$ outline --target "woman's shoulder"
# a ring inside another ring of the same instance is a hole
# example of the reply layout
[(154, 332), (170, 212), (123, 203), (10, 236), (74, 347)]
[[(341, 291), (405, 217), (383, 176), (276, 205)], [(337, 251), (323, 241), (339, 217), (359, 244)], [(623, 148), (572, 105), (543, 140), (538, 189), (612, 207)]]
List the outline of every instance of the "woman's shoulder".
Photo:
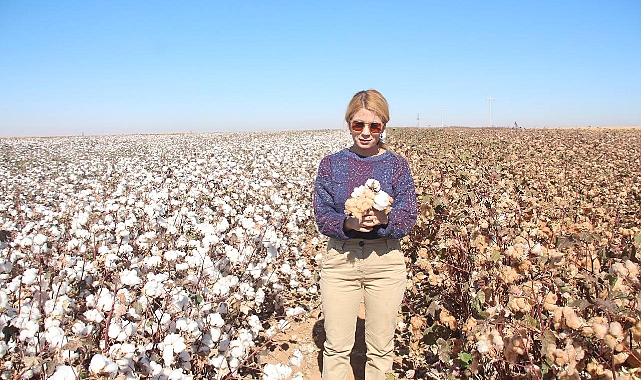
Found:
[(395, 162), (407, 162), (406, 158), (398, 153), (395, 152), (389, 149), (385, 149), (387, 150), (380, 156), (384, 156), (386, 159), (391, 160)]
[(329, 161), (327, 160), (332, 161), (344, 159), (346, 158), (349, 151), (347, 148), (343, 148), (343, 149), (327, 155), (322, 160)]
[(347, 149), (345, 148), (333, 153), (329, 154), (325, 156), (321, 159), (320, 165), (328, 165), (345, 160), (347, 156), (346, 153)]

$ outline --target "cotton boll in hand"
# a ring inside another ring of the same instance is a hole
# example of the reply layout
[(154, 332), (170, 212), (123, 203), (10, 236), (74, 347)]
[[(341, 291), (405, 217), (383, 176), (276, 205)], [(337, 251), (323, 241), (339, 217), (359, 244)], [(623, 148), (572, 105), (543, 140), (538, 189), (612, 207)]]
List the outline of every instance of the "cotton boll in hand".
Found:
[(393, 201), (392, 197), (388, 195), (385, 191), (381, 190), (380, 183), (376, 180), (372, 179), (368, 179), (364, 185), (358, 187), (353, 190), (351, 196), (345, 203), (345, 213), (361, 220), (363, 215), (373, 209), (387, 213), (391, 212), (391, 205)]

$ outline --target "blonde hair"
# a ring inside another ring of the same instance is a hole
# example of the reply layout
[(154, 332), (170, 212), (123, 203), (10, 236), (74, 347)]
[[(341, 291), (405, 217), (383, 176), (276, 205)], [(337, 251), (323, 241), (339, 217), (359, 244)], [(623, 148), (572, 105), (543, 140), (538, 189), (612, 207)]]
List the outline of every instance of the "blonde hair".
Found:
[[(345, 119), (349, 127), (351, 118), (361, 109), (365, 109), (375, 114), (379, 118), (385, 126), (390, 119), (389, 114), (389, 106), (387, 101), (383, 95), (379, 91), (372, 89), (360, 91), (354, 95), (348, 105), (345, 115)], [(378, 145), (383, 148), (388, 148), (384, 140), (385, 134), (385, 130), (379, 137)]]
[(380, 118), (384, 125), (390, 120), (389, 113), (389, 106), (387, 101), (381, 93), (373, 89), (358, 91), (353, 97), (349, 103), (345, 115), (345, 119), (348, 124), (355, 113), (356, 113), (361, 109), (365, 109), (370, 111)]

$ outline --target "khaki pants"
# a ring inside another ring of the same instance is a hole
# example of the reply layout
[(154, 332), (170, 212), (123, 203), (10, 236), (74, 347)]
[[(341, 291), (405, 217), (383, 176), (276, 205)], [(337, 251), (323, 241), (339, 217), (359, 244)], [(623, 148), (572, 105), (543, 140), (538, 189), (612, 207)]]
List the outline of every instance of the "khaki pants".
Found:
[(400, 304), (401, 304), (406, 286), (407, 273), (404, 259), (398, 239), (380, 239), (371, 240), (352, 239), (345, 241), (329, 239), (327, 252), (323, 258), (320, 280), (321, 299), (326, 339), (324, 346), (322, 378), (328, 380), (345, 380), (350, 367), (349, 355), (354, 345), (357, 317), (361, 300), (364, 299), (365, 313), (365, 334), (367, 357), (365, 376), (366, 380), (384, 380), (386, 373), (392, 370), (395, 326)]

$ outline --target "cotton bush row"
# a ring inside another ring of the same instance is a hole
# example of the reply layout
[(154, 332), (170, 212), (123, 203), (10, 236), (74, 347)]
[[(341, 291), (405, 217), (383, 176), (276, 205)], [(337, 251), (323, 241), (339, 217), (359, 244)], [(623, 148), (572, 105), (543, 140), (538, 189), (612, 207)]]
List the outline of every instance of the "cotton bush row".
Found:
[(392, 135), (395, 148), (408, 157), (416, 180), (420, 211), (417, 227), (405, 244), (410, 260), (411, 282), (397, 339), (401, 358), (397, 368), (399, 374), (410, 371), (418, 378), (471, 377), (475, 378), (584, 379), (638, 379), (641, 375), (641, 284), (639, 280), (639, 261), (641, 257), (641, 132), (637, 130), (541, 130), (452, 128), (431, 130), (397, 130)]
[(293, 373), (290, 363), (260, 367), (253, 355), (257, 348), (289, 325), (287, 320), (307, 311), (318, 290), (313, 277), (316, 263), (302, 254), (314, 232), (311, 210), (311, 186), (320, 157), (346, 145), (344, 130), (310, 133), (256, 133), (63, 137), (0, 140), (0, 325), (5, 337), (0, 343), (1, 377), (72, 379), (94, 375), (135, 379), (141, 376), (156, 379), (222, 378), (229, 375), (263, 375), (268, 379)]

